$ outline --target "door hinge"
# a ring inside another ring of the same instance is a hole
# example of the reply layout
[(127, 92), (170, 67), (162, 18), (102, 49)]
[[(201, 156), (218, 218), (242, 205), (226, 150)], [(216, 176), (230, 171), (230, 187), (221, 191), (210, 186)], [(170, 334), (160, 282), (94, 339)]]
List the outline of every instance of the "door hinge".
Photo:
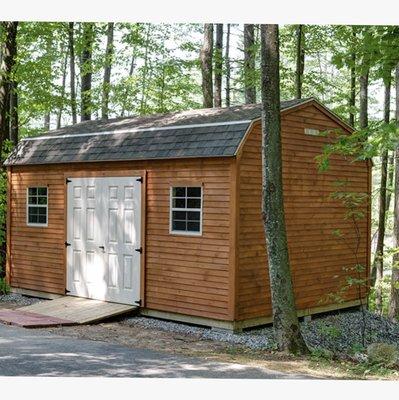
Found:
[(65, 289), (65, 294), (67, 294), (71, 292), (67, 289)]
[(134, 302), (139, 306), (143, 305), (142, 304), (142, 300), (141, 299), (137, 301)]
[(135, 180), (141, 183), (143, 183), (143, 178), (141, 177), (139, 178), (138, 178)]
[(66, 177), (66, 182), (65, 180), (66, 184), (67, 184), (71, 182), (71, 180), (67, 178)]
[(65, 240), (64, 245), (67, 247), (72, 245), (66, 241)]
[(135, 249), (135, 251), (140, 253), (141, 255), (143, 250), (142, 247)]

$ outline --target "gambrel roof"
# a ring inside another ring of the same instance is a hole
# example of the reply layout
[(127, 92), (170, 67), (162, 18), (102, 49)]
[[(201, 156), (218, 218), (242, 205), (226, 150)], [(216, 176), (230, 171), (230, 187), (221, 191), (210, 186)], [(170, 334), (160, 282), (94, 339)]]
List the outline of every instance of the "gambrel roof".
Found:
[[(106, 120), (86, 121), (49, 132), (45, 135), (23, 139), (7, 159), (4, 165), (28, 165), (83, 162), (164, 159), (211, 157), (230, 157), (235, 155), (248, 129), (254, 120), (258, 120), (261, 116), (261, 104), (256, 104), (230, 107), (203, 109), (139, 117), (118, 118)], [(313, 99), (281, 101), (281, 111), (286, 110), (315, 100)]]

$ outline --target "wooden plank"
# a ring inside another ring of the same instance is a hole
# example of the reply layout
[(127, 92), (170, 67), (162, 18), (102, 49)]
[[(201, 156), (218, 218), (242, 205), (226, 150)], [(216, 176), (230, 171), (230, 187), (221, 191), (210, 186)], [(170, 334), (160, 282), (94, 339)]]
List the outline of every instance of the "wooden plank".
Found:
[(11, 196), (12, 188), (11, 184), (12, 172), (12, 167), (7, 167), (7, 203), (6, 226), (6, 272), (5, 270), (6, 276), (6, 281), (8, 285), (11, 285), (11, 272), (12, 274), (11, 267), (12, 263), (11, 258), (12, 258), (11, 241), (11, 227), (12, 223), (11, 202)]
[(20, 311), (29, 312), (51, 317), (55, 317), (71, 321), (77, 324), (84, 324), (98, 321), (103, 319), (133, 311), (138, 308), (135, 306), (107, 302), (70, 296), (66, 296), (58, 299), (51, 300), (38, 303), (28, 306), (19, 308)]

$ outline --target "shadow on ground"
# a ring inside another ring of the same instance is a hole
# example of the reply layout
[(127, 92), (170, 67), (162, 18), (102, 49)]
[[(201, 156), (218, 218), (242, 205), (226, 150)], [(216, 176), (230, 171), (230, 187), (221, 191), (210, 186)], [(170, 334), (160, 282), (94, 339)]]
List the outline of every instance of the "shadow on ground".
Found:
[(300, 375), (283, 373), (262, 368), (245, 365), (212, 361), (201, 358), (188, 357), (177, 355), (171, 355), (151, 350), (130, 348), (110, 343), (68, 338), (42, 332), (4, 325), (0, 325), (0, 376), (38, 376), (57, 377), (66, 376), (85, 377), (89, 376), (122, 377), (191, 378), (208, 378), (285, 379), (297, 379), (306, 377)]

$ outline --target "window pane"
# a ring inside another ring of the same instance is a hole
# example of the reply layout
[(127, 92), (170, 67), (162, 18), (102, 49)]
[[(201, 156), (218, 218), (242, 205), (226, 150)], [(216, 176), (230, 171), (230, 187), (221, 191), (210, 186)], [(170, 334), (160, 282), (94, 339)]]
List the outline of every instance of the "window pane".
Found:
[(173, 195), (173, 197), (185, 197), (186, 195), (186, 188), (184, 187), (174, 187), (172, 191)]
[(38, 213), (39, 208), (35, 206), (31, 206), (33, 207), (29, 207), (29, 214), (34, 215), (38, 215), (39, 211)]
[(29, 218), (28, 219), (29, 223), (37, 223), (37, 217), (38, 216), (29, 214)]
[(29, 204), (37, 204), (37, 197), (32, 196), (34, 197), (29, 196), (29, 201), (28, 199)]
[(192, 199), (188, 198), (187, 201), (187, 208), (201, 208), (201, 199)]
[(187, 218), (187, 212), (183, 211), (173, 211), (172, 216), (173, 220), (186, 220)]
[(37, 195), (37, 188), (29, 188), (29, 194), (30, 196), (35, 195)]
[(172, 228), (172, 230), (176, 231), (186, 231), (186, 222), (184, 221), (173, 221)]
[(173, 208), (185, 208), (185, 200), (184, 198), (180, 199), (182, 198), (175, 198), (174, 200), (173, 198), (172, 204)]
[(38, 209), (38, 213), (39, 215), (43, 215), (46, 216), (46, 208), (42, 207)]
[(41, 196), (42, 197), (38, 197), (38, 204), (45, 205), (47, 204), (47, 197)]
[(38, 218), (38, 223), (46, 224), (47, 220), (46, 222), (46, 215), (39, 215)]
[(199, 221), (200, 219), (200, 212), (194, 211), (196, 212), (189, 212), (187, 213), (188, 215), (187, 219), (190, 221)]
[(187, 230), (193, 232), (199, 232), (200, 230), (200, 223), (198, 222), (188, 222), (187, 225)]
[(201, 187), (188, 187), (187, 190), (187, 196), (190, 197), (201, 197)]
[(38, 188), (38, 195), (45, 196), (47, 196), (47, 188), (45, 187), (41, 187), (43, 188)]

